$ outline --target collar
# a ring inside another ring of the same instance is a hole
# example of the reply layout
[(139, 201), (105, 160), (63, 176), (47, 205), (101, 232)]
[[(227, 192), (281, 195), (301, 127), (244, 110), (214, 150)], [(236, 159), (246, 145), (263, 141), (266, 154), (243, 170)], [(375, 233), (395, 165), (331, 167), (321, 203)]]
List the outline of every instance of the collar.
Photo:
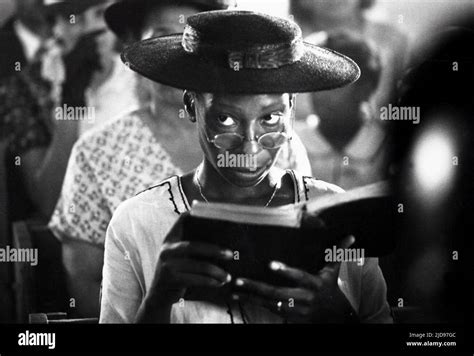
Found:
[(19, 21), (15, 21), (13, 24), (14, 29), (23, 47), (27, 59), (30, 63), (32, 61), (40, 48), (42, 44), (42, 39), (30, 30)]

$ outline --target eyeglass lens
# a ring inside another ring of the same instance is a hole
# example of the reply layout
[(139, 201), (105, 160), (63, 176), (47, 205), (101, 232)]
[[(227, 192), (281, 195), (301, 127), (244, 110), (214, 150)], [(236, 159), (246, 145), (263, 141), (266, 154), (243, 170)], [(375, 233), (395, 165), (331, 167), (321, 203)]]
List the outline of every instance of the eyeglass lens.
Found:
[[(267, 133), (259, 137), (258, 142), (261, 147), (268, 149), (275, 149), (280, 147), (287, 142), (288, 138), (286, 134), (281, 132), (274, 132), (270, 133)], [(232, 133), (225, 134), (219, 134), (214, 137), (214, 143), (218, 148), (225, 149), (233, 149), (238, 147), (243, 143), (244, 137), (238, 134)]]

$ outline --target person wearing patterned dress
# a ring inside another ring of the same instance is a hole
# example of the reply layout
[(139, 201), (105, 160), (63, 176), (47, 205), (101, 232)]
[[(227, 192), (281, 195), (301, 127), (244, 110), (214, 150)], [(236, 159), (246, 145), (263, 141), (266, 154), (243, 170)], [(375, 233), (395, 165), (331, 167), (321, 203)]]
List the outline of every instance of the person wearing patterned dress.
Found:
[[(101, 323), (206, 323), (359, 322), (392, 323), (386, 296), (386, 285), (376, 258), (368, 258), (361, 264), (354, 262), (330, 262), (315, 275), (277, 261), (270, 261), (267, 272), (286, 277), (295, 287), (277, 287), (254, 280), (232, 276), (217, 264), (215, 260), (231, 260), (234, 253), (220, 246), (193, 241), (182, 241), (183, 221), (186, 217), (193, 201), (241, 204), (264, 207), (278, 207), (341, 192), (340, 187), (305, 176), (294, 170), (283, 170), (275, 166), (280, 150), (293, 137), (292, 122), (294, 118), (295, 93), (333, 89), (356, 81), (361, 72), (352, 60), (338, 53), (302, 42), (300, 29), (295, 23), (284, 19), (248, 11), (213, 11), (190, 16), (183, 33), (144, 40), (128, 47), (121, 56), (131, 69), (152, 80), (186, 90), (183, 99), (191, 124), (197, 127), (198, 144), (193, 148), (205, 155), (198, 167), (187, 173), (172, 176), (120, 204), (114, 213), (106, 234), (100, 318)], [(183, 300), (187, 287), (219, 288), (229, 283), (234, 285), (232, 302), (208, 302)], [(255, 158), (255, 166), (224, 165), (219, 162), (222, 155), (248, 155)], [(348, 236), (341, 241), (340, 248), (346, 248), (354, 242), (354, 237)]]

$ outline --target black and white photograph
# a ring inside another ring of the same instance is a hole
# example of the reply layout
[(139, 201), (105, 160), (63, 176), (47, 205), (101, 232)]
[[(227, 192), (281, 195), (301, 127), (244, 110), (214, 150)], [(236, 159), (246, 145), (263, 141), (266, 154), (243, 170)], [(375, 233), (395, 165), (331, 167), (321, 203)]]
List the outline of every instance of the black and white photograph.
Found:
[[(261, 352), (322, 352), (473, 353), (474, 215), (474, 0), (0, 0), (0, 356), (18, 354), (111, 352), (120, 353), (256, 351)], [(256, 324), (252, 326), (226, 326), (220, 324)]]

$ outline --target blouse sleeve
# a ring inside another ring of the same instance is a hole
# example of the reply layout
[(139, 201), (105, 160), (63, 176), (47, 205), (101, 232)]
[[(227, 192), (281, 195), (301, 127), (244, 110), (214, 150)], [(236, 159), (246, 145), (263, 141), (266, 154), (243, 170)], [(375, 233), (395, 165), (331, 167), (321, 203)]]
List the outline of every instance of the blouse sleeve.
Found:
[(102, 285), (100, 319), (100, 323), (133, 323), (142, 300), (143, 295), (142, 290), (138, 276), (134, 267), (133, 262), (137, 255), (131, 243), (133, 240), (133, 224), (126, 210), (123, 206), (119, 206), (111, 221), (106, 234)]
[(103, 245), (107, 227), (112, 215), (108, 206), (107, 201), (102, 192), (95, 168), (90, 163), (88, 157), (88, 145), (83, 145), (80, 139), (73, 147), (66, 172), (60, 196), (50, 221), (49, 226), (59, 240), (66, 238), (85, 241), (97, 245)]

